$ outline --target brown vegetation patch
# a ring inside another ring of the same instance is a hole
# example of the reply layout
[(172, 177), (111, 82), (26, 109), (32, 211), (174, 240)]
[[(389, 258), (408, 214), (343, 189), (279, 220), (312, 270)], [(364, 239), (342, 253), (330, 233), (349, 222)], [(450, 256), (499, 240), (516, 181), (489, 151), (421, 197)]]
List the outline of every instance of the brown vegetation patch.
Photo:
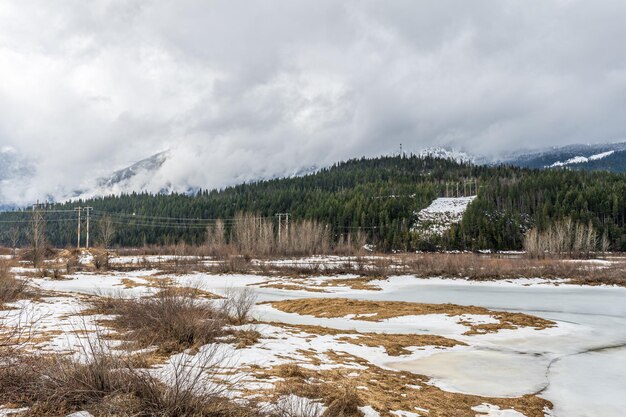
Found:
[(336, 279), (328, 280), (321, 285), (324, 287), (330, 286), (331, 287), (343, 287), (345, 286), (355, 290), (379, 291), (383, 290), (379, 286), (369, 283), (374, 280), (385, 279), (382, 277), (372, 276), (374, 277), (360, 277), (356, 278)]
[[(175, 295), (182, 297), (186, 297), (201, 298), (210, 300), (223, 299), (224, 297), (210, 292), (208, 291), (193, 287), (172, 287), (167, 289), (168, 293), (170, 291)], [(153, 295), (153, 297), (160, 297), (162, 289), (159, 292)]]
[(18, 300), (26, 297), (30, 298), (34, 295), (24, 280), (16, 278), (11, 271), (11, 264), (8, 262), (0, 262), (0, 308), (4, 308), (4, 304)]
[(259, 379), (284, 378), (275, 385), (274, 391), (268, 390), (265, 394), (269, 399), (276, 400), (281, 396), (290, 394), (318, 400), (329, 407), (334, 401), (348, 400), (352, 404), (371, 406), (383, 416), (394, 416), (391, 411), (401, 410), (415, 412), (415, 407), (428, 410), (427, 416), (442, 417), (475, 417), (476, 413), (472, 408), (487, 402), (505, 409), (514, 409), (528, 417), (544, 417), (544, 407), (551, 408), (551, 403), (534, 395), (527, 395), (516, 398), (493, 398), (447, 392), (428, 384), (429, 378), (407, 372), (390, 371), (374, 366), (363, 360), (350, 355), (330, 351), (328, 356), (334, 363), (357, 363), (366, 368), (358, 370), (348, 368), (325, 371), (306, 369), (294, 364), (283, 365), (268, 369), (255, 368), (250, 371)]
[(258, 331), (251, 329), (247, 330), (235, 330), (231, 332), (232, 337), (233, 337), (237, 344), (237, 348), (240, 349), (255, 345), (261, 337), (261, 335)]
[(124, 298), (120, 295), (109, 297), (93, 297), (89, 298), (92, 308), (82, 311), (83, 315), (103, 314), (113, 317), (99, 320), (99, 324), (116, 331), (115, 335), (110, 333), (106, 337), (124, 341), (122, 348), (129, 350), (156, 347), (156, 355), (176, 353), (189, 349), (194, 350), (202, 346), (227, 336), (234, 340), (240, 348), (256, 343), (261, 334), (255, 331), (230, 328), (226, 325), (243, 325), (249, 321), (249, 314), (256, 301), (256, 296), (251, 290), (229, 291), (225, 301), (218, 306), (206, 300), (219, 297), (213, 294), (193, 288), (162, 285), (154, 295), (138, 298)]
[(339, 298), (321, 298), (319, 299), (300, 299), (269, 302), (273, 307), (285, 312), (313, 316), (321, 318), (331, 318), (344, 317), (348, 315), (354, 315), (353, 320), (374, 321), (378, 322), (395, 317), (418, 315), (439, 314), (445, 314), (449, 316), (461, 316), (466, 314), (481, 315), (487, 315), (497, 319), (500, 323), (486, 324), (475, 324), (461, 318), (460, 323), (471, 328), (466, 334), (477, 334), (495, 332), (501, 329), (514, 329), (520, 327), (530, 327), (540, 330), (556, 325), (551, 321), (521, 313), (499, 312), (476, 306), (464, 306), (453, 304), (434, 304), (391, 301), (378, 301), (358, 300)]
[[(499, 254), (451, 253), (390, 254), (383, 256), (358, 256), (347, 258), (341, 263), (324, 264), (322, 260), (316, 262), (275, 265), (270, 262), (276, 258), (272, 255), (261, 256), (257, 253), (248, 256), (236, 255), (237, 251), (227, 251), (206, 263), (200, 258), (189, 262), (185, 260), (164, 262), (153, 265), (147, 261), (139, 264), (127, 265), (111, 265), (110, 269), (123, 270), (135, 270), (156, 267), (164, 270), (157, 274), (200, 272), (219, 274), (242, 273), (279, 277), (305, 278), (322, 274), (357, 274), (364, 284), (371, 279), (379, 279), (394, 275), (412, 275), (423, 278), (434, 277), (457, 278), (466, 278), (472, 280), (488, 280), (529, 278), (566, 279), (575, 284), (586, 285), (598, 285), (602, 284), (626, 286), (626, 276), (622, 273), (626, 266), (626, 262), (609, 257), (613, 262), (600, 268), (593, 264), (568, 262), (563, 259), (530, 259), (522, 255)], [(155, 248), (149, 252), (168, 253), (176, 253), (175, 248)], [(202, 247), (187, 246), (188, 252), (202, 251)], [(376, 290), (376, 288), (359, 288), (359, 283), (355, 281), (355, 289)], [(172, 262), (179, 267), (171, 267)], [(180, 264), (184, 264), (185, 268), (181, 269)], [(345, 285), (338, 281), (337, 285)], [(328, 286), (336, 286), (333, 282)]]
[(411, 353), (407, 348), (410, 347), (420, 347), (431, 346), (445, 348), (457, 346), (463, 346), (467, 345), (463, 342), (437, 335), (419, 334), (372, 333), (362, 333), (352, 330), (343, 330), (326, 327), (310, 325), (287, 325), (280, 323), (270, 323), (271, 325), (284, 327), (287, 330), (308, 333), (306, 334), (342, 336), (336, 340), (343, 342), (358, 345), (373, 347), (384, 347), (388, 355), (393, 356), (407, 355)]
[(114, 316), (114, 318), (99, 322), (118, 331), (122, 339), (135, 345), (136, 348), (145, 348), (156, 345), (160, 353), (171, 353), (201, 346), (223, 335), (223, 327), (226, 320), (225, 316), (207, 303), (197, 299), (194, 294), (177, 292), (177, 289), (165, 287), (152, 296), (136, 299), (126, 299), (119, 297), (96, 298), (91, 301), (95, 308), (89, 312)]
[(271, 288), (283, 290), (296, 291), (303, 291), (321, 293), (327, 293), (327, 291), (323, 289), (319, 288), (310, 287), (302, 285), (293, 284), (275, 283), (262, 285), (261, 284), (260, 288)]
[(412, 354), (406, 347), (423, 347), (427, 346), (444, 347), (452, 347), (458, 345), (466, 345), (465, 343), (440, 336), (434, 335), (398, 334), (363, 333), (355, 338), (349, 337), (342, 337), (337, 340), (344, 342), (372, 347), (383, 347), (389, 356), (398, 356)]
[(130, 278), (122, 278), (121, 283), (126, 289), (130, 289), (138, 287), (159, 288), (166, 286), (170, 286), (170, 287), (174, 285), (174, 280), (168, 277), (163, 277), (163, 278), (152, 276), (148, 276), (139, 278), (147, 282), (140, 282)]
[[(86, 359), (80, 362), (69, 356), (55, 356), (33, 355), (15, 357), (10, 366), (0, 365), (0, 403), (29, 408), (26, 412), (19, 414), (26, 416), (57, 416), (85, 410), (96, 416), (196, 416), (201, 417), (258, 416), (258, 410), (232, 401), (225, 397), (221, 389), (207, 387), (200, 376), (181, 363), (173, 364), (176, 377), (169, 383), (163, 382), (128, 358), (101, 350), (101, 345), (97, 342), (84, 346)], [(209, 354), (199, 354), (196, 358), (207, 371), (212, 373), (210, 366), (216, 358)]]

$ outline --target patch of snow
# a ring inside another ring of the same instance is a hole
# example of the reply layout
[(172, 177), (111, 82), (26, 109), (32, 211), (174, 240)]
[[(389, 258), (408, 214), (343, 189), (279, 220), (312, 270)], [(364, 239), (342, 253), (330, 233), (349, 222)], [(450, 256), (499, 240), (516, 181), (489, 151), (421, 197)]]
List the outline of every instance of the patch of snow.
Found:
[(397, 410), (395, 411), (390, 411), (390, 414), (392, 414), (399, 417), (421, 417), (421, 415), (417, 413), (407, 411)]
[(358, 407), (359, 411), (363, 414), (363, 417), (380, 417), (380, 414), (370, 406), (365, 406), (361, 407)]
[(1, 406), (0, 407), (0, 417), (3, 417), (15, 414), (19, 414), (28, 411), (28, 408), (12, 408)]
[(459, 150), (447, 147), (430, 147), (424, 149), (417, 154), (417, 156), (422, 157), (430, 156), (430, 157), (447, 159), (452, 160), (459, 163), (469, 163), (474, 161), (473, 157), (467, 153)]
[(462, 219), (464, 213), (469, 205), (477, 196), (470, 196), (468, 197), (436, 198), (428, 207), (421, 210), (417, 213), (417, 223), (413, 228), (413, 230), (421, 233), (426, 236), (436, 235), (440, 235), (449, 229), (451, 225), (459, 223)]
[(482, 414), (475, 415), (478, 417), (526, 417), (525, 415), (515, 410), (511, 409), (501, 410), (499, 406), (492, 405), (487, 403), (483, 403), (483, 404), (470, 408), (474, 411)]
[(79, 263), (82, 265), (88, 265), (92, 264), (94, 260), (94, 256), (92, 254), (87, 251), (82, 251), (78, 259)]
[(80, 411), (68, 415), (65, 417), (94, 417), (92, 414), (87, 411)]
[(611, 150), (606, 152), (605, 152), (589, 156), (590, 157), (578, 156), (574, 157), (567, 160), (563, 162), (558, 161), (546, 167), (548, 168), (561, 167), (574, 164), (579, 164), (602, 159), (607, 157), (611, 155), (616, 151)]

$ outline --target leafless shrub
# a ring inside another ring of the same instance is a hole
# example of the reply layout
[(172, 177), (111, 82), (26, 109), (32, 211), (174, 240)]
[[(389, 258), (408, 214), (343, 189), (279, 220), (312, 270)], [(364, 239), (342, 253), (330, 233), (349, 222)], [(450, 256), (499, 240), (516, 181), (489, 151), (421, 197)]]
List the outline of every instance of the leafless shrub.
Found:
[(361, 414), (358, 407), (363, 405), (354, 387), (342, 387), (339, 389), (333, 390), (328, 398), (326, 399), (328, 406), (323, 415), (325, 417), (342, 417), (357, 416)]
[(25, 355), (26, 351), (25, 347), (31, 342), (33, 335), (33, 329), (38, 320), (31, 309), (24, 307), (19, 309), (3, 310), (2, 325), (0, 329), (0, 403), (5, 404), (9, 403), (18, 404), (24, 399), (28, 397), (29, 393), (25, 388), (35, 379), (31, 362)]
[[(20, 388), (21, 396), (13, 395), (14, 399), (30, 407), (26, 415), (63, 415), (82, 410), (88, 411), (95, 415), (148, 416), (180, 417), (184, 416), (215, 417), (258, 415), (255, 410), (228, 400), (223, 394), (230, 380), (223, 384), (214, 382), (216, 375), (224, 370), (227, 361), (216, 348), (201, 349), (196, 355), (177, 355), (157, 374), (149, 370), (136, 368), (128, 354), (113, 352), (99, 332), (81, 342), (79, 356), (29, 357), (30, 363), (17, 369), (18, 380), (10, 380), (12, 388)], [(0, 372), (0, 383), (5, 380), (6, 375)]]
[(321, 417), (324, 412), (323, 404), (305, 397), (301, 397), (293, 394), (281, 396), (277, 402), (275, 408), (275, 414), (280, 417)]
[(153, 267), (152, 263), (147, 256), (143, 256), (140, 260), (139, 263), (142, 269), (152, 269)]
[(27, 288), (27, 284), (24, 280), (17, 279), (11, 271), (11, 265), (7, 262), (0, 262), (0, 305), (9, 302), (17, 300), (20, 296), (24, 294)]
[(227, 290), (226, 297), (223, 303), (223, 309), (226, 317), (228, 317), (231, 323), (238, 325), (243, 324), (248, 321), (250, 313), (257, 300), (257, 295), (250, 287), (244, 287), (246, 288), (236, 290), (231, 288)]
[(50, 278), (54, 280), (62, 280), (66, 278), (60, 268), (55, 268), (57, 267), (53, 268), (49, 271)]
[(157, 293), (150, 297), (135, 299), (126, 299), (119, 296), (114, 296), (94, 301), (102, 313), (115, 315), (113, 322), (114, 326), (128, 331), (127, 336), (129, 340), (135, 342), (141, 347), (157, 345), (160, 351), (164, 353), (178, 352), (189, 348), (196, 347), (206, 344), (223, 334), (223, 327), (225, 319), (221, 311), (217, 310), (204, 300), (198, 299), (192, 291), (177, 291), (175, 287), (163, 285)]
[(105, 250), (96, 251), (93, 256), (93, 261), (94, 267), (98, 270), (108, 270), (109, 268), (109, 263), (110, 257), (108, 252), (105, 248)]
[(70, 274), (76, 271), (80, 266), (80, 262), (77, 254), (72, 254), (67, 258), (66, 263), (66, 274)]
[(208, 272), (220, 274), (243, 273), (248, 273), (252, 271), (253, 267), (249, 259), (243, 256), (239, 255), (232, 255), (223, 260), (205, 267)]

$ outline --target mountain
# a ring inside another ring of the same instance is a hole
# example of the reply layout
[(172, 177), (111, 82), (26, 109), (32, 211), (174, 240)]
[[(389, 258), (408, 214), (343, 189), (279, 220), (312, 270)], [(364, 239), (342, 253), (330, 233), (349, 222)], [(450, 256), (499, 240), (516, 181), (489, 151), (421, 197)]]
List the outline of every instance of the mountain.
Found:
[(575, 145), (571, 145), (562, 147), (556, 147), (535, 152), (522, 154), (516, 154), (505, 157), (498, 161), (504, 163), (515, 166), (540, 169), (549, 168), (564, 168), (578, 170), (621, 172), (626, 172), (626, 142), (619, 143)]
[(163, 165), (170, 154), (169, 150), (155, 154), (147, 158), (135, 163), (128, 167), (114, 172), (109, 176), (98, 178), (97, 185), (101, 194), (113, 194), (121, 192), (138, 191), (142, 191), (150, 182), (154, 175)]
[[(82, 203), (92, 207), (95, 224), (106, 215), (117, 225), (115, 243), (124, 246), (140, 246), (144, 244), (169, 244), (182, 241), (195, 244), (204, 243), (206, 227), (213, 224), (213, 219), (223, 219), (225, 223), (225, 239), (229, 237), (238, 212), (250, 213), (269, 219), (275, 219), (275, 213), (290, 213), (290, 221), (312, 219), (328, 226), (328, 234), (338, 243), (350, 233), (354, 239), (364, 235), (379, 248), (385, 250), (477, 250), (481, 249), (520, 250), (527, 229), (534, 226), (544, 228), (557, 220), (569, 219), (578, 224), (593, 224), (598, 239), (606, 237), (613, 249), (626, 251), (626, 174), (566, 169), (529, 169), (510, 166), (494, 166), (459, 163), (449, 159), (405, 155), (401, 156), (355, 159), (335, 164), (309, 175), (244, 183), (236, 186), (193, 193), (143, 193), (107, 196), (87, 200)], [(72, 218), (48, 223), (47, 230), (49, 241), (59, 247), (67, 246), (75, 237), (75, 222)], [(444, 212), (445, 230), (435, 236), (414, 233), (419, 222), (439, 222), (424, 214)], [(141, 170), (135, 170), (131, 176), (118, 175), (122, 183), (137, 176)], [(59, 209), (72, 209), (76, 204), (69, 202), (55, 205)], [(0, 225), (10, 225), (9, 218), (0, 213)], [(474, 199), (476, 186), (480, 190)], [(94, 236), (99, 234), (95, 225)]]
[[(106, 176), (100, 177), (92, 181), (80, 189), (76, 190), (68, 196), (63, 196), (54, 200), (59, 201), (64, 201), (70, 199), (82, 198), (82, 199), (98, 197), (108, 195), (118, 195), (123, 193), (142, 192), (147, 191), (161, 193), (168, 193), (172, 191), (169, 183), (163, 181), (159, 178), (155, 180), (159, 175), (160, 170), (170, 155), (170, 150), (154, 154), (127, 167), (117, 170)], [(155, 188), (155, 183), (159, 185)]]
[[(174, 191), (194, 194), (206, 187), (206, 184), (195, 184), (182, 186), (169, 176), (168, 171), (163, 168), (165, 164), (175, 165), (176, 161), (171, 150), (167, 150), (152, 155), (129, 166), (115, 171), (109, 175), (96, 179), (93, 185), (85, 187), (73, 193), (72, 198), (88, 198), (107, 195), (136, 192), (148, 192), (160, 194), (167, 194)], [(317, 166), (306, 166), (292, 171), (277, 173), (270, 176), (254, 178), (245, 182), (253, 182), (264, 180), (298, 177), (313, 174), (321, 168)]]
[(446, 159), (461, 163), (474, 163), (483, 158), (478, 158), (465, 152), (455, 148), (451, 147), (428, 147), (418, 152), (416, 156), (423, 157), (428, 156), (436, 158)]
[[(87, 179), (80, 188), (65, 189), (61, 186), (51, 190), (35, 188), (36, 174), (35, 164), (12, 148), (0, 148), (0, 209), (12, 207), (14, 204), (27, 205), (38, 199), (42, 201), (63, 201), (79, 198), (84, 199), (109, 195), (137, 192), (145, 192), (160, 194), (167, 194), (173, 192), (193, 194), (209, 186), (204, 180), (206, 176), (189, 176), (184, 169), (186, 158), (178, 154), (176, 149), (159, 152), (125, 167), (98, 178)], [(526, 168), (626, 172), (626, 142), (620, 143), (555, 147), (537, 151), (512, 153), (496, 159), (481, 155), (474, 155), (461, 150), (449, 147), (431, 147), (419, 151), (415, 156), (422, 157), (439, 158), (459, 163), (492, 166), (503, 164)], [(326, 166), (292, 166), (288, 169), (253, 173), (245, 170), (234, 171), (230, 182), (224, 182), (222, 186), (284, 178), (295, 178), (315, 174)]]

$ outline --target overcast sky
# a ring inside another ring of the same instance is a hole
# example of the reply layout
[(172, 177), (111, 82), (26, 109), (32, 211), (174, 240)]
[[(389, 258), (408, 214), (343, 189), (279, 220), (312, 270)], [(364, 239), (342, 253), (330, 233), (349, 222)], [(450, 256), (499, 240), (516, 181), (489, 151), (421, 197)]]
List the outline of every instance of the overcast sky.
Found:
[(13, 148), (36, 161), (38, 180), (35, 192), (74, 188), (93, 178), (163, 150), (173, 150), (162, 174), (178, 186), (217, 187), (252, 178), (287, 173), (312, 165), (323, 165), (351, 157), (393, 153), (401, 142), (409, 152), (433, 145), (452, 145), (476, 153), (498, 153), (520, 148), (626, 140), (626, 1), (557, 0), (478, 1), (224, 0), (142, 0), (0, 0), (0, 146)]

